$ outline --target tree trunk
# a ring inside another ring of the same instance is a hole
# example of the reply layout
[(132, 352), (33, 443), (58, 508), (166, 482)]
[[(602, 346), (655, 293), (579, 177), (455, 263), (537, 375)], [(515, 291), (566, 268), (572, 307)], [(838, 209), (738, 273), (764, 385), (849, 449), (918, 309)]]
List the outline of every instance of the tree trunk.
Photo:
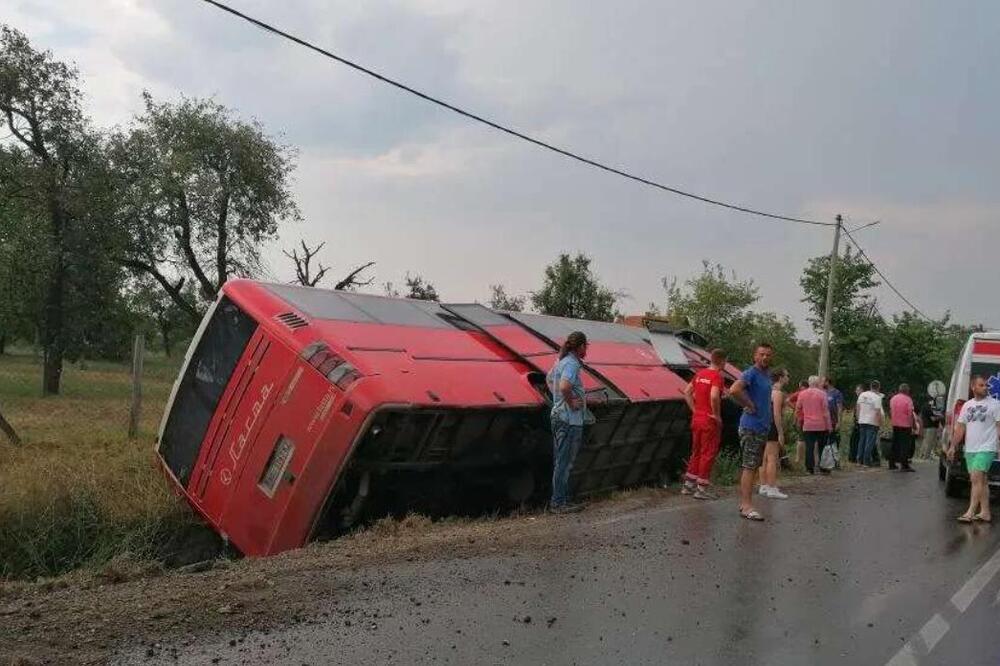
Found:
[(42, 395), (55, 395), (59, 393), (65, 346), (63, 331), (64, 325), (64, 299), (66, 271), (64, 252), (64, 212), (57, 200), (51, 203), (51, 239), (54, 255), (54, 259), (45, 300), (43, 340), (44, 359)]
[(5, 332), (0, 335), (0, 355), (4, 355), (6, 353), (7, 335)]
[(158, 322), (161, 334), (163, 351), (168, 358), (171, 356), (172, 341), (170, 335), (171, 331), (171, 327), (169, 323), (162, 320)]

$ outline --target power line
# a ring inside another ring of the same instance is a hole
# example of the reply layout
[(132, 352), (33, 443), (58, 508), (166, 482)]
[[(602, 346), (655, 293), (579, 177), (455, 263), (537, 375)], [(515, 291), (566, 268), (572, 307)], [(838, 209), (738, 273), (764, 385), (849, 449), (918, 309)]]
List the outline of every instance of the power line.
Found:
[(903, 301), (917, 314), (928, 321), (934, 321), (926, 315), (899, 291), (871, 259), (849, 231), (845, 228), (842, 229), (850, 241), (856, 248), (860, 254), (869, 264), (881, 278), (886, 285)]
[(674, 194), (717, 206), (770, 219), (817, 226), (835, 226), (834, 222), (825, 222), (776, 214), (718, 200), (681, 190), (608, 165), (538, 139), (469, 111), (414, 88), (331, 52), (312, 43), (250, 16), (216, 0), (202, 0), (202, 1), (271, 33), (291, 41), (396, 88), (402, 90), (455, 113), (509, 135), (569, 158), (607, 172)]

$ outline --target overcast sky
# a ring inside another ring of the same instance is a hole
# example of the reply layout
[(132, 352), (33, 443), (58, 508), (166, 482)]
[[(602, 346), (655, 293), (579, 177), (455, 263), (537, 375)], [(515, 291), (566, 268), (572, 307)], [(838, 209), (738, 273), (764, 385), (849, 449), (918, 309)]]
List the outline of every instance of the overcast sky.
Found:
[[(641, 2), (449, 1), (231, 0), (234, 6), (396, 78), (538, 137), (686, 190), (791, 215), (829, 220), (840, 211), (856, 224), (879, 218), (883, 223), (857, 235), (889, 278), (928, 315), (1000, 325), (1000, 292), (994, 280), (1000, 234), (1000, 2), (894, 0)], [(806, 258), (830, 251), (833, 230), (763, 220), (689, 201), (593, 170), (477, 125), (267, 34), (197, 0), (7, 0), (0, 8), (0, 20), (23, 30), (37, 46), (79, 65), (89, 110), (101, 127), (126, 122), (139, 108), (143, 88), (162, 100), (207, 95), (258, 121), (299, 151), (294, 188), (306, 221), (284, 227), (279, 241), (265, 252), (276, 278), (291, 279), (291, 268), (279, 252), (300, 240), (327, 243), (323, 259), (340, 273), (361, 261), (375, 260), (377, 281), (401, 282), (406, 270), (422, 274), (450, 301), (486, 300), (491, 282), (520, 294), (540, 286), (543, 267), (561, 252), (585, 252), (606, 284), (631, 294), (619, 307), (633, 313), (663, 299), (662, 276), (693, 276), (707, 258), (759, 283), (763, 308), (786, 313), (808, 334), (798, 281)], [(905, 307), (888, 289), (879, 289), (880, 308), (888, 315)]]

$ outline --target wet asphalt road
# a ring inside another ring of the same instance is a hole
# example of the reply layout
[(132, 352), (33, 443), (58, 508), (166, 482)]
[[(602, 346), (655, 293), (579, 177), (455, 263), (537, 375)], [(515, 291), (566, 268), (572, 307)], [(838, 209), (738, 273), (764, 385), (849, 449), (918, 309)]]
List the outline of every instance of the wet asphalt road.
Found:
[(965, 503), (944, 498), (933, 466), (921, 465), (917, 474), (874, 472), (818, 480), (786, 501), (760, 500), (768, 522), (753, 524), (739, 518), (731, 500), (668, 506), (596, 520), (585, 513), (566, 518), (574, 532), (589, 534), (595, 545), (506, 556), (401, 564), (384, 570), (346, 574), (343, 597), (317, 601), (313, 623), (262, 633), (227, 636), (183, 646), (167, 646), (150, 659), (143, 649), (120, 655), (116, 663), (255, 664), (836, 664), (1000, 664), (1000, 525), (961, 526), (953, 521)]

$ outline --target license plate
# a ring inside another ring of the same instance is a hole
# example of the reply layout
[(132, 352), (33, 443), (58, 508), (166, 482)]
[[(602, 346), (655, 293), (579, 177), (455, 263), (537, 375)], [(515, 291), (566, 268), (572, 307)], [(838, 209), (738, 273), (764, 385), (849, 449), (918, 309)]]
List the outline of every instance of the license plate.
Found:
[(259, 489), (269, 498), (273, 498), (278, 486), (286, 471), (294, 452), (294, 443), (288, 437), (280, 436), (274, 448), (258, 484)]

